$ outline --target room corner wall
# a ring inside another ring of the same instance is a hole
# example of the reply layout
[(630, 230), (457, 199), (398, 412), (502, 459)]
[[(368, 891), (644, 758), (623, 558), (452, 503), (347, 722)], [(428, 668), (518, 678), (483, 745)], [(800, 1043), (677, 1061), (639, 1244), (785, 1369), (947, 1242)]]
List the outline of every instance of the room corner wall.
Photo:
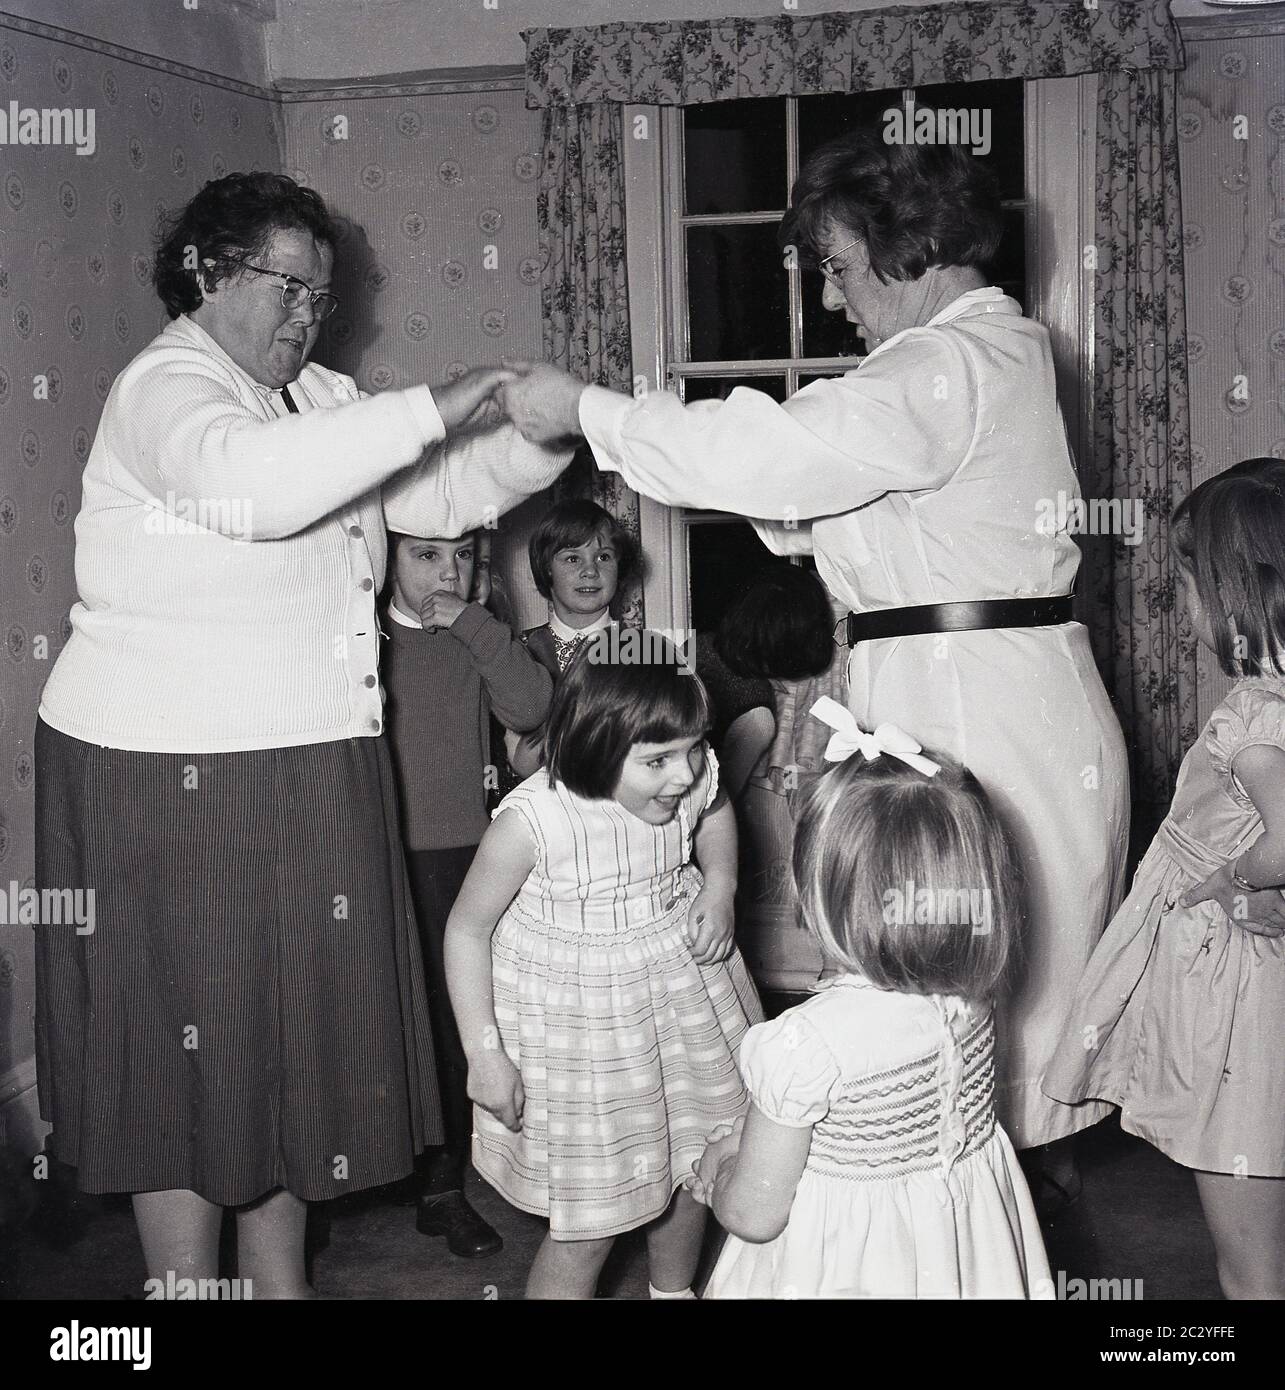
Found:
[[(207, 179), (238, 168), (281, 168), (281, 128), (273, 94), (265, 89), (0, 13), (0, 108), (71, 108), (94, 116), (94, 148), (83, 156), (70, 146), (0, 144), (0, 579), (4, 599), (0, 661), (0, 891), (32, 884), (34, 868), (32, 739), (41, 688), (69, 632), (68, 613), (75, 599), (73, 522), (81, 499), (81, 473), (107, 392), (116, 375), (158, 330), (165, 315), (149, 281), (157, 216), (181, 206)], [(33, 934), (36, 926), (0, 923), (0, 1140), (24, 1152), (37, 1148), (42, 1130), (35, 1113)]]
[[(0, 13), (0, 109), (68, 107), (94, 116), (94, 149), (83, 156), (68, 146), (0, 144), (0, 521), (0, 636), (0, 891), (34, 882), (32, 741), (41, 688), (69, 633), (68, 612), (75, 601), (74, 522), (81, 495), (81, 474), (111, 382), (165, 321), (149, 280), (158, 216), (178, 208), (208, 179), (236, 169), (283, 169), (318, 189), (344, 221), (338, 287), (345, 303), (318, 350), (318, 360), (353, 375), (368, 390), (444, 380), (463, 365), (542, 355), (536, 214), (540, 118), (524, 107), (520, 80), (456, 84), (429, 81), (395, 89), (280, 92), (25, 17)], [(0, 920), (0, 1141), (29, 1154), (41, 1143), (35, 1081), (33, 926)], [(544, 605), (529, 581), (524, 536), (547, 499), (536, 499), (506, 519), (496, 548), (495, 567), (507, 575), (519, 626), (544, 620)], [(226, 73), (240, 49), (234, 45), (213, 55)], [(344, 139), (334, 139), (333, 115), (346, 116)], [(84, 3), (58, 0), (63, 10), (85, 13)], [(152, 48), (174, 43), (158, 32)]]

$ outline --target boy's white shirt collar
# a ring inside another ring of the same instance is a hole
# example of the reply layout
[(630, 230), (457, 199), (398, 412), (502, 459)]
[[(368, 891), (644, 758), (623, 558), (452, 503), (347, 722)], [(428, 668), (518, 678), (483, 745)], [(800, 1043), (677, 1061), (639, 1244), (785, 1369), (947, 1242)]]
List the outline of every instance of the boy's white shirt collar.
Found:
[(395, 622), (405, 627), (423, 630), (423, 625), (418, 618), (412, 617), (402, 612), (397, 606), (395, 600), (390, 600), (388, 611), (389, 617)]
[(572, 641), (591, 632), (615, 625), (615, 620), (611, 618), (609, 611), (603, 613), (599, 618), (584, 628), (573, 628), (561, 620), (556, 614), (550, 611), (548, 623), (551, 633), (564, 642)]

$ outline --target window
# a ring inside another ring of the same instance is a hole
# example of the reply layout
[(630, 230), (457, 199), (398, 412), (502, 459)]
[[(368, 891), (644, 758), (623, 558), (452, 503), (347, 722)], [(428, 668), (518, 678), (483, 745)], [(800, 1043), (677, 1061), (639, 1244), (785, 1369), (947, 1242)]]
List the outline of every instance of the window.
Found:
[[(1091, 437), (1092, 277), (1081, 269), (1094, 224), (1095, 80), (1090, 77), (955, 85), (851, 96), (728, 102), (674, 111), (642, 106), (626, 108), (626, 131), (648, 133), (625, 141), (630, 302), (635, 372), (692, 400), (723, 396), (742, 382), (783, 400), (810, 380), (852, 369), (866, 348), (843, 317), (820, 308), (820, 275), (787, 270), (777, 247), (776, 230), (800, 164), (814, 148), (859, 120), (878, 119), (885, 109), (913, 97), (919, 107), (991, 111), (991, 143), (1009, 228), (991, 277), (1049, 329), (1072, 451)], [(643, 544), (650, 570), (645, 592), (648, 623), (660, 628), (707, 630), (770, 557), (749, 525), (737, 517), (664, 507), (643, 498), (640, 505)], [(815, 948), (801, 928), (789, 883), (789, 816), (784, 797), (752, 782), (738, 807), (743, 858), (737, 929), (740, 948), (762, 987), (787, 990), (810, 989), (819, 968)]]
[[(988, 111), (991, 160), (998, 179), (1008, 226), (990, 278), (1052, 330), (1063, 405), (1075, 449), (1086, 428), (1080, 383), (1090, 367), (1085, 284), (1077, 277), (1081, 246), (1091, 239), (1093, 131), (1091, 78), (946, 84), (863, 94), (731, 101), (684, 108), (629, 108), (642, 113), (661, 131), (659, 141), (627, 140), (631, 306), (637, 371), (651, 363), (650, 380), (678, 391), (685, 401), (725, 397), (737, 385), (753, 386), (781, 401), (819, 376), (840, 374), (858, 364), (866, 346), (843, 317), (821, 308), (821, 274), (785, 266), (776, 233), (800, 165), (816, 147), (860, 122), (880, 124), (890, 108)], [(723, 604), (771, 557), (745, 522), (731, 516), (662, 508), (643, 500), (643, 540), (652, 565), (647, 592), (648, 621), (662, 626), (701, 629), (716, 621)], [(640, 195), (651, 182), (655, 205)]]

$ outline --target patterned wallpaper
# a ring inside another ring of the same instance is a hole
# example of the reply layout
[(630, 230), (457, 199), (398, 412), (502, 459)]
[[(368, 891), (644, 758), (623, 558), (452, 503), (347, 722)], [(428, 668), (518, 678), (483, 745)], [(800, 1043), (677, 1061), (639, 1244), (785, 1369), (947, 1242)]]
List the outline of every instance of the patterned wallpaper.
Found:
[[(68, 632), (67, 614), (75, 598), (72, 527), (81, 497), (80, 477), (105, 397), (116, 375), (156, 332), (165, 314), (149, 283), (156, 214), (183, 203), (209, 178), (237, 168), (281, 168), (280, 127), (276, 104), (241, 84), (201, 79), (172, 64), (144, 64), (110, 45), (65, 44), (0, 16), (0, 109), (62, 107), (94, 112), (92, 155), (64, 146), (0, 143), (0, 634), (0, 891), (33, 875), (32, 735), (40, 691)], [(0, 1098), (7, 1074), (31, 1058), (32, 956), (30, 926), (0, 925)]]
[[(94, 151), (81, 157), (73, 148), (0, 143), (0, 569), (0, 637), (0, 889), (30, 883), (34, 869), (31, 739), (40, 690), (68, 632), (67, 613), (75, 599), (73, 523), (80, 499), (80, 476), (110, 384), (165, 320), (149, 281), (154, 229), (161, 209), (175, 209), (208, 179), (238, 168), (284, 168), (322, 192), (342, 220), (337, 290), (344, 300), (317, 351), (318, 360), (353, 375), (368, 391), (448, 379), (466, 367), (507, 356), (541, 355), (535, 208), (540, 122), (515, 89), (440, 94), (431, 83), (399, 95), (287, 94), (278, 102), (252, 86), (205, 76), (94, 41), (64, 42), (36, 25), (0, 16), (0, 108), (56, 106), (94, 110)], [(8, 1087), (29, 1083), (33, 997), (30, 927), (0, 924), (0, 1102)], [(538, 499), (505, 520), (494, 567), (507, 576), (519, 623), (543, 622), (546, 607), (530, 583), (525, 557), (525, 533), (548, 499)]]
[[(1187, 68), (1178, 75), (1180, 156), (1189, 347), (1191, 431), (1195, 483), (1244, 458), (1270, 454), (1285, 458), (1285, 161), (1285, 36), (1261, 34), (1186, 42)], [(1202, 723), (1229, 687), (1210, 655), (1201, 647), (1197, 713)]]
[[(316, 350), (316, 360), (352, 376), (368, 391), (445, 381), (469, 367), (512, 357), (542, 356), (536, 202), (540, 141), (539, 113), (526, 110), (521, 89), (430, 94), (410, 86), (397, 95), (372, 95), (353, 88), (284, 102), (287, 171), (318, 190), (342, 221), (335, 284), (342, 301)], [(524, 627), (546, 620), (547, 608), (531, 584), (524, 546), (531, 522), (548, 503), (537, 498), (503, 519), (494, 549), (493, 570), (504, 577), (517, 622)]]
[[(345, 301), (317, 351), (319, 360), (353, 375), (368, 391), (444, 378), (503, 355), (540, 356), (539, 275), (535, 211), (540, 122), (511, 84), (292, 91), (273, 102), (263, 90), (89, 40), (65, 41), (44, 26), (0, 16), (0, 104), (93, 108), (97, 148), (86, 157), (69, 148), (0, 144), (0, 635), (0, 888), (29, 881), (33, 870), (31, 736), (40, 689), (65, 637), (67, 612), (74, 599), (72, 526), (80, 495), (80, 474), (110, 382), (158, 328), (163, 313), (147, 283), (156, 213), (186, 200), (205, 179), (236, 168), (284, 168), (318, 189), (345, 221), (337, 288)], [(1285, 37), (1187, 38), (1188, 69), (1179, 78), (1193, 436), (1198, 480), (1242, 456), (1285, 450), (1285, 88)], [(32, 998), (30, 928), (0, 925), (0, 1094), (30, 1071)], [(524, 534), (543, 499), (508, 517), (496, 555), (523, 625), (543, 620), (545, 611), (526, 574)], [(1220, 677), (1202, 669), (1201, 717), (1221, 695)]]

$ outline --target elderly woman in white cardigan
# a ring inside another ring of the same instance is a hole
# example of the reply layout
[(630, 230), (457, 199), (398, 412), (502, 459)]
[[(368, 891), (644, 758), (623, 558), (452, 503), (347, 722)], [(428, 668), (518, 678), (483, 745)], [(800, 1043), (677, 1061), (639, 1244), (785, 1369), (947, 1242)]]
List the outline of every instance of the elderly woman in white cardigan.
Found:
[[(998, 1102), (1002, 1120), (1020, 1149), (1046, 1145), (1102, 1117), (1106, 1107), (1066, 1107), (1042, 1095), (1039, 1084), (1082, 968), (1120, 896), (1128, 831), (1126, 751), (1082, 626), (1071, 620), (1071, 592), (1080, 556), (1071, 536), (1040, 524), (1058, 498), (1080, 495), (1058, 407), (1048, 333), (983, 276), (1000, 239), (999, 203), (983, 162), (957, 148), (887, 144), (872, 130), (836, 139), (810, 157), (796, 184), (782, 238), (824, 271), (823, 304), (854, 322), (871, 351), (855, 371), (808, 385), (783, 405), (750, 388), (684, 407), (670, 392), (633, 401), (540, 366), (503, 390), (507, 410), (530, 439), (551, 439), (575, 430), (587, 437), (601, 466), (661, 503), (733, 511), (754, 519), (763, 540), (780, 553), (809, 551), (831, 593), (850, 608), (849, 707), (863, 728), (889, 721), (969, 765), (1008, 820), (1026, 862), (1029, 914), (1013, 990), (1003, 1009)], [(1074, 1178), (1064, 1153), (1045, 1169), (1063, 1187)]]
[(180, 214), (158, 252), (155, 283), (173, 321), (121, 374), (108, 398), (83, 479), (71, 637), (45, 686), (37, 730), (37, 874), (42, 884), (94, 889), (97, 919), (92, 937), (50, 927), (38, 935), (37, 1043), (40, 1096), (56, 1156), (75, 1167), (86, 1192), (130, 1191), (151, 1278), (215, 1277), (222, 1209), (237, 1209), (240, 1273), (258, 1297), (304, 1297), (304, 1203), (390, 1182), (410, 1172), (415, 1149), (442, 1138), (427, 1007), (405, 883), (390, 762), (384, 743), (376, 598), (385, 578), (386, 530), (452, 536), (482, 525), (555, 479), (570, 454), (525, 442), (512, 427), (467, 428), (507, 373), (482, 368), (443, 388), (420, 386), (364, 399), (351, 379), (307, 362), (327, 313), (335, 234), (321, 198), (280, 175), (239, 173), (206, 185)]

